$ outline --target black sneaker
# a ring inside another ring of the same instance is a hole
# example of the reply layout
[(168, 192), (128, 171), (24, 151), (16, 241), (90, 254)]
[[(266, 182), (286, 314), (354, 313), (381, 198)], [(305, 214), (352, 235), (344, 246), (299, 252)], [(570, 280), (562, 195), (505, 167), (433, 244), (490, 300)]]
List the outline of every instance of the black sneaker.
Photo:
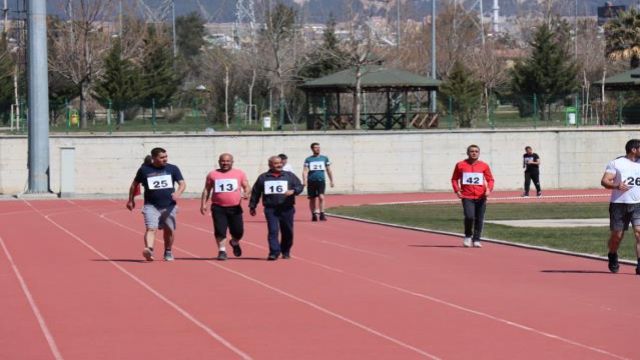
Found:
[(318, 221), (318, 217), (316, 213), (314, 213), (313, 212), (312, 217), (311, 221), (313, 222), (317, 222)]
[(617, 253), (611, 254), (610, 252), (608, 255), (608, 266), (609, 270), (613, 273), (617, 273), (619, 270), (618, 256)]
[(218, 260), (222, 261), (227, 260), (228, 257), (226, 252), (224, 251), (219, 251), (218, 253), (217, 260)]
[(542, 192), (537, 192), (537, 196), (538, 198), (542, 197)]
[(283, 252), (282, 254), (282, 258), (285, 259), (290, 259), (290, 254), (288, 252), (286, 253)]
[(327, 221), (327, 219), (324, 212), (321, 212), (319, 218), (320, 221)]
[(273, 261), (277, 260), (277, 259), (279, 256), (279, 254), (269, 254), (267, 260), (269, 261)]
[(636, 267), (636, 274), (639, 275), (640, 275), (640, 266)]
[(240, 257), (242, 254), (242, 250), (238, 241), (235, 245), (233, 242), (230, 242), (230, 246), (231, 245), (233, 249), (233, 253), (235, 257)]

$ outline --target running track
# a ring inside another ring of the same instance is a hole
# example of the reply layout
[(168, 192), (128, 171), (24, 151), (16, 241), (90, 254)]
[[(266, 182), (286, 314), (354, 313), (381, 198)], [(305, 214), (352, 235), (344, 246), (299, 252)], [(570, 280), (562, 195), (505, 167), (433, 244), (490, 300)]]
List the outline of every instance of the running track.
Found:
[[(122, 200), (76, 200), (4, 201), (0, 203), (0, 305), (3, 310), (0, 325), (0, 359), (438, 359), (638, 359), (637, 334), (640, 317), (640, 279), (630, 266), (622, 266), (620, 275), (608, 274), (605, 262), (487, 243), (483, 249), (462, 249), (459, 238), (334, 219), (326, 223), (311, 223), (307, 218), (306, 203), (300, 198), (293, 259), (266, 262), (266, 225), (260, 213), (253, 219), (246, 214), (246, 237), (243, 241), (244, 257), (223, 262), (212, 260), (216, 251), (209, 218), (199, 215), (197, 200), (182, 200), (173, 263), (141, 261), (142, 219), (138, 212), (128, 213)], [(332, 205), (451, 199), (451, 194), (340, 195), (331, 197)], [(602, 192), (572, 192), (591, 201), (607, 201)], [(523, 201), (554, 201), (554, 196), (567, 194), (546, 192), (547, 198)], [(494, 197), (510, 197), (516, 193), (500, 193)]]

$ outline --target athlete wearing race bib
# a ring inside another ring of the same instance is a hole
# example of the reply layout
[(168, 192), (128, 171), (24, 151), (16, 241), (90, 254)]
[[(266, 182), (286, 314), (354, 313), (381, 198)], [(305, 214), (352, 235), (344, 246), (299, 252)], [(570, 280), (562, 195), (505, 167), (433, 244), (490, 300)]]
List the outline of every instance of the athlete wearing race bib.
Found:
[(608, 269), (615, 274), (619, 271), (619, 265), (617, 252), (625, 232), (632, 223), (636, 240), (636, 254), (639, 262), (636, 268), (636, 274), (640, 275), (640, 140), (632, 139), (625, 144), (626, 156), (618, 157), (607, 165), (601, 181), (601, 186), (612, 190), (609, 207), (610, 221), (610, 236), (608, 244), (609, 249), (608, 256)]
[[(142, 212), (144, 217), (146, 230), (145, 235), (145, 247), (142, 255), (149, 261), (153, 261), (153, 250), (157, 229), (162, 228), (165, 248), (164, 260), (170, 261), (174, 259), (171, 251), (175, 236), (177, 205), (176, 201), (184, 191), (186, 187), (183, 177), (178, 167), (168, 163), (168, 157), (165, 149), (155, 147), (151, 152), (151, 163), (144, 163), (138, 170), (129, 190), (129, 199), (126, 206), (130, 210), (135, 209), (135, 197), (136, 191), (141, 184), (144, 188), (144, 206)], [(177, 182), (178, 188), (174, 189)]]
[[(261, 198), (264, 208), (264, 213), (267, 221), (269, 249), (268, 260), (276, 260), (281, 254), (284, 259), (290, 258), (290, 253), (293, 243), (293, 231), (295, 208), (295, 197), (303, 191), (303, 187), (299, 179), (292, 172), (282, 171), (282, 159), (278, 156), (273, 156), (269, 158), (269, 171), (260, 175), (253, 186), (249, 206), (251, 216), (256, 216), (256, 208)], [(279, 233), (281, 233), (281, 241), (278, 240)]]
[(462, 201), (464, 217), (464, 223), (465, 235), (463, 244), (466, 248), (472, 246), (477, 247), (482, 247), (480, 242), (486, 208), (486, 201), (487, 197), (493, 189), (494, 185), (494, 179), (488, 164), (479, 160), (480, 150), (477, 145), (470, 145), (467, 149), (468, 158), (459, 162), (455, 165), (451, 180), (453, 189), (456, 194)]
[[(312, 215), (312, 221), (327, 221), (326, 217), (324, 213), (325, 203), (325, 192), (326, 188), (325, 171), (329, 178), (331, 187), (334, 187), (333, 176), (330, 165), (332, 164), (327, 157), (320, 154), (320, 147), (319, 143), (312, 143), (311, 148), (313, 155), (305, 159), (303, 173), (303, 185), (307, 186), (309, 204)], [(318, 203), (316, 207), (316, 198)]]
[(225, 242), (228, 230), (232, 237), (229, 242), (233, 249), (234, 256), (238, 257), (242, 255), (242, 250), (239, 243), (243, 236), (244, 230), (241, 202), (242, 198), (246, 199), (250, 190), (248, 180), (243, 170), (233, 169), (233, 164), (234, 160), (232, 154), (224, 153), (219, 156), (218, 163), (220, 169), (213, 170), (207, 175), (204, 188), (201, 195), (201, 202), (200, 211), (203, 216), (208, 211), (207, 204), (210, 197), (211, 199), (211, 212), (214, 230), (214, 234), (218, 247), (217, 260), (227, 260), (227, 256)]

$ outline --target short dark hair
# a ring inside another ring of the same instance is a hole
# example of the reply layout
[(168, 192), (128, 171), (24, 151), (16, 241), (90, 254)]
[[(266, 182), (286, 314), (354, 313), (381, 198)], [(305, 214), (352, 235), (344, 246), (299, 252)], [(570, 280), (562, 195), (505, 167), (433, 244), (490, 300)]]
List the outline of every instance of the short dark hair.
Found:
[(279, 154), (278, 157), (279, 157), (283, 160), (284, 160), (288, 159), (287, 155), (283, 153)]
[(636, 149), (640, 148), (640, 139), (631, 139), (626, 143), (625, 148), (627, 154), (631, 153), (632, 149)]
[(313, 142), (312, 144), (311, 142), (310, 148), (312, 148), (317, 145), (317, 146), (321, 145), (317, 142)]
[(470, 144), (467, 148), (467, 153), (471, 150), (469, 149), (475, 148), (479, 149), (477, 150), (480, 151), (480, 147), (474, 144), (471, 145)]
[(166, 150), (162, 148), (158, 147), (151, 149), (151, 156), (155, 158), (156, 157), (160, 154), (162, 153), (166, 153)]
[(525, 149), (526, 150), (532, 149), (532, 147), (530, 146), (526, 146)]
[(150, 155), (146, 155), (143, 161), (143, 164), (147, 165), (151, 165), (152, 163), (152, 156)]

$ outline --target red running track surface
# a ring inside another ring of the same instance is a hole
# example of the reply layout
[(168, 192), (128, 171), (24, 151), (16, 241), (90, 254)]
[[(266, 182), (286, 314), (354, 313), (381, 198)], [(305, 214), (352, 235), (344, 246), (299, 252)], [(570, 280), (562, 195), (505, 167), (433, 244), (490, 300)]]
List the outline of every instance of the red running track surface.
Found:
[[(221, 262), (212, 260), (216, 253), (209, 216), (199, 215), (197, 200), (182, 200), (173, 263), (141, 261), (143, 223), (139, 211), (128, 212), (123, 201), (95, 200), (4, 201), (0, 209), (0, 306), (4, 309), (0, 325), (0, 359), (411, 359), (415, 358), (468, 359), (637, 359), (635, 336), (640, 318), (640, 280), (631, 266), (622, 266), (620, 274), (608, 274), (605, 262), (486, 243), (482, 249), (463, 248), (459, 238), (334, 219), (324, 223), (310, 223), (304, 198), (299, 199), (293, 259), (267, 262), (266, 225), (261, 214), (254, 218), (247, 215), (243, 257)], [(328, 196), (333, 205), (451, 198), (449, 194), (397, 194), (393, 195)], [(157, 243), (156, 258), (161, 257), (161, 244)], [(496, 199), (516, 194), (496, 194)]]

